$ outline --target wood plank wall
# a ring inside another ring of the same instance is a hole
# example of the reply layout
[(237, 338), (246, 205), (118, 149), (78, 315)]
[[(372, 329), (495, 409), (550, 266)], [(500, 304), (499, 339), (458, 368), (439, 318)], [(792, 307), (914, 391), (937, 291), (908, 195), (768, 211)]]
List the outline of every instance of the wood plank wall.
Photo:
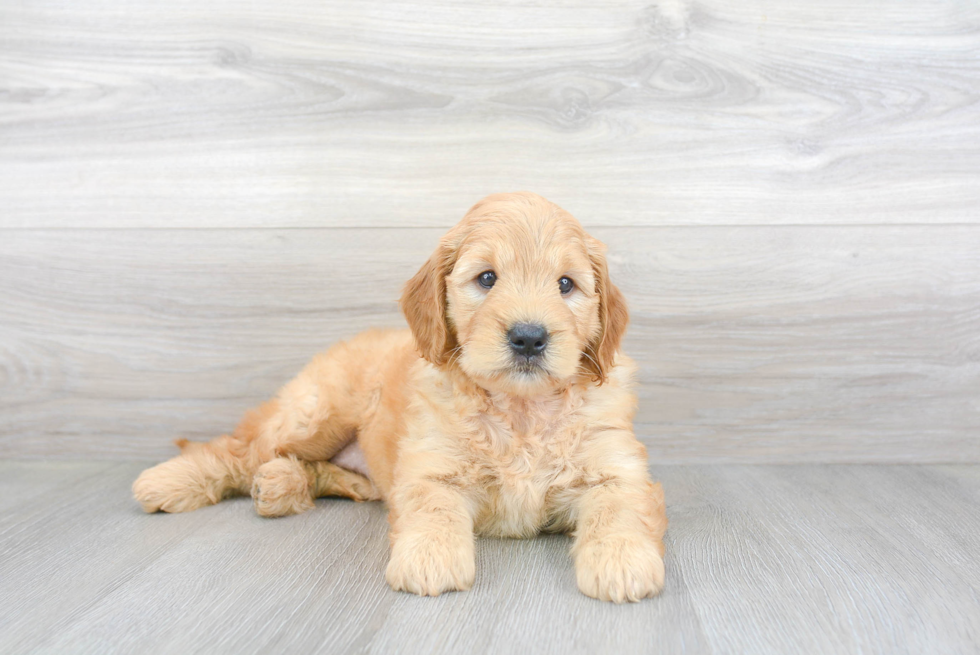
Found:
[(915, 462), (980, 461), (980, 4), (975, 2), (773, 1), (554, 2), (268, 1), (36, 0), (0, 3), (0, 457), (162, 458), (171, 454), (173, 437), (206, 438), (229, 429), (246, 408), (276, 391), (311, 355), (337, 339), (371, 325), (401, 325), (394, 299), (443, 232), (486, 193), (528, 188), (562, 204), (610, 246), (612, 273), (631, 303), (634, 318), (626, 348), (643, 365), (638, 429), (657, 462), (753, 461)]

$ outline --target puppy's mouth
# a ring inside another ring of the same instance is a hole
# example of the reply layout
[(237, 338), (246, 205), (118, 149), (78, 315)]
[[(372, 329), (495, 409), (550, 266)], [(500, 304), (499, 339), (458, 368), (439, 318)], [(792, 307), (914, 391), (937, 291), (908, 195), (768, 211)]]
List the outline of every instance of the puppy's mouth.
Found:
[(520, 355), (515, 357), (513, 362), (510, 368), (512, 372), (522, 376), (533, 376), (546, 375), (548, 371), (544, 365), (540, 356), (534, 356), (530, 357)]

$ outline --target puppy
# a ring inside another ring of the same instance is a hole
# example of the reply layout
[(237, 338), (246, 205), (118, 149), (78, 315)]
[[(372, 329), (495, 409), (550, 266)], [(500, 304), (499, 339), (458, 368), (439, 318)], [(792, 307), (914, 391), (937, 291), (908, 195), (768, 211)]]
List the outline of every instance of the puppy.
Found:
[(258, 513), (271, 518), (312, 509), (316, 496), (337, 495), (360, 501), (384, 499), (389, 509), (391, 550), (386, 576), (391, 588), (426, 595), (471, 588), (475, 577), (475, 535), (526, 538), (541, 532), (571, 532), (578, 588), (590, 597), (622, 603), (658, 594), (664, 582), (663, 537), (667, 525), (662, 490), (649, 479), (646, 451), (633, 434), (635, 364), (619, 352), (629, 315), (622, 295), (609, 279), (603, 245), (588, 235), (570, 214), (534, 193), (489, 195), (442, 238), (435, 252), (406, 286), (400, 303), (411, 330), (368, 331), (319, 355), (273, 399), (247, 415), (233, 433), (202, 444), (178, 440), (182, 455), (143, 472), (132, 488), (144, 511), (186, 512), (237, 494), (251, 494)]

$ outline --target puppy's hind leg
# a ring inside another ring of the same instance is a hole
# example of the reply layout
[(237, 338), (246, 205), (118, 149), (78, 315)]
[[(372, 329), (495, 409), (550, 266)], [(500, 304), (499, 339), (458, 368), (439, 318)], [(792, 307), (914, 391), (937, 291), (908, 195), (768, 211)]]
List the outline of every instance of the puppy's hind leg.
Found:
[(314, 493), (315, 497), (337, 496), (350, 498), (358, 502), (381, 500), (381, 495), (375, 487), (371, 480), (364, 476), (331, 463), (332, 462), (310, 462), (315, 474), (315, 484)]
[(277, 400), (279, 408), (263, 425), (258, 440), (262, 451), (267, 454), (255, 472), (250, 488), (256, 511), (260, 516), (275, 517), (300, 513), (312, 508), (317, 494), (317, 470), (314, 462), (327, 460), (343, 448), (354, 436), (354, 428), (344, 411), (351, 403), (340, 387), (344, 382), (337, 374), (333, 350), (324, 355), (318, 356), (303, 372), (280, 391)]
[[(143, 472), (133, 486), (134, 495), (145, 511), (185, 512), (216, 503), (230, 495), (254, 493), (256, 506), (261, 514), (271, 516), (295, 513), (310, 508), (316, 488), (316, 474), (306, 471), (303, 461), (327, 461), (349, 443), (365, 410), (363, 366), (356, 366), (346, 346), (341, 343), (315, 358), (297, 377), (280, 390), (277, 398), (248, 413), (233, 433), (202, 444), (179, 441), (182, 451), (180, 456)], [(255, 475), (268, 482), (252, 485)]]
[(352, 498), (357, 501), (380, 500), (380, 495), (370, 481), (361, 475), (324, 461), (310, 462), (300, 460), (294, 456), (274, 458), (259, 467), (254, 477), (251, 491), (256, 511), (260, 516), (277, 517), (301, 513), (314, 507), (314, 498), (326, 496), (340, 496)]
[(260, 464), (272, 457), (263, 446), (260, 436), (264, 425), (281, 412), (278, 401), (270, 401), (247, 413), (232, 435), (224, 435), (206, 443), (196, 443), (181, 439), (176, 442), (181, 449), (181, 455), (144, 471), (133, 484), (133, 494), (146, 512), (186, 512), (219, 502), (227, 497), (249, 493), (253, 475)]
[(232, 437), (226, 435), (206, 443), (194, 443), (183, 440), (176, 441), (182, 451), (181, 455), (144, 471), (133, 484), (133, 494), (146, 513), (161, 511), (171, 513), (191, 511), (212, 504), (237, 493), (242, 493), (247, 489), (246, 480), (250, 478), (243, 460), (238, 453), (239, 445)]
[(307, 465), (294, 456), (274, 458), (261, 465), (256, 472), (252, 482), (251, 493), (256, 511), (260, 516), (277, 517), (301, 513), (314, 507), (313, 482)]

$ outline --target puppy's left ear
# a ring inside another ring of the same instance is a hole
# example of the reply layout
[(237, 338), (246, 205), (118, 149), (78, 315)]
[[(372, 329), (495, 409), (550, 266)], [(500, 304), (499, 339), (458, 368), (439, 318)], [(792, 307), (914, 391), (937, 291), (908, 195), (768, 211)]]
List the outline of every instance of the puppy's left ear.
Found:
[(455, 334), (449, 323), (446, 313), (446, 278), (452, 271), (456, 258), (456, 250), (444, 237), (439, 246), (429, 259), (406, 285), (400, 300), (400, 305), (415, 339), (416, 346), (423, 358), (437, 366), (444, 364), (449, 358), (452, 351), (457, 345)]
[(588, 344), (590, 357), (582, 357), (583, 366), (592, 373), (597, 381), (601, 384), (606, 381), (606, 373), (612, 367), (616, 354), (619, 350), (629, 321), (629, 314), (624, 296), (609, 278), (605, 245), (591, 237), (587, 237), (587, 247), (596, 281), (596, 291), (599, 296), (599, 309), (600, 329), (598, 335)]

